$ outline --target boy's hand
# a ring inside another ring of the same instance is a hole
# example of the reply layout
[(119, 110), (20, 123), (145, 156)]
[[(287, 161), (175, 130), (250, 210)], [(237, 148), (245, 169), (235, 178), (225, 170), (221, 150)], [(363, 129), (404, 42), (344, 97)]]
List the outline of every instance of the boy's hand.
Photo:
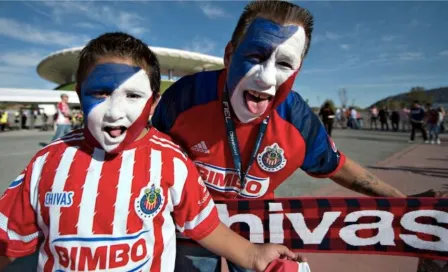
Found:
[(254, 249), (253, 268), (257, 271), (261, 272), (265, 270), (269, 263), (277, 259), (282, 258), (286, 258), (297, 261), (302, 262), (306, 261), (306, 259), (302, 257), (297, 253), (294, 253), (286, 247), (282, 245), (270, 244), (262, 244), (260, 245), (254, 245)]

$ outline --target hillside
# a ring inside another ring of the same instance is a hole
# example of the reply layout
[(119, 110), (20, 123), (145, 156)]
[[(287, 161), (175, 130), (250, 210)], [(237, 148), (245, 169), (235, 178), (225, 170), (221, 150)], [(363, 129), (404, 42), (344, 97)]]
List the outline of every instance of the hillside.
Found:
[(404, 104), (409, 105), (414, 100), (418, 100), (422, 103), (430, 102), (434, 104), (440, 105), (448, 105), (448, 87), (441, 87), (433, 89), (425, 90), (421, 90), (419, 91), (402, 93), (397, 95), (387, 97), (376, 102), (371, 105), (370, 107), (374, 105), (380, 106), (383, 105), (388, 105), (389, 107), (393, 105), (397, 106), (401, 106)]

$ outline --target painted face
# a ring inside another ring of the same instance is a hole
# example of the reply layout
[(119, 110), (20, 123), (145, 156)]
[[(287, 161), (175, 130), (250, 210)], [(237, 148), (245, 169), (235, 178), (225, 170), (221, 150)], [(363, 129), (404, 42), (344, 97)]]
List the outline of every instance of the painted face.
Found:
[(104, 150), (109, 153), (117, 153), (121, 151), (138, 137), (146, 126), (149, 116), (152, 98), (152, 92), (150, 84), (150, 80), (145, 71), (139, 67), (130, 66), (125, 64), (109, 63), (105, 63), (96, 66), (82, 85), (80, 96), (81, 96), (81, 104), (86, 117), (86, 126), (91, 135)]
[(289, 25), (283, 26), (266, 19), (260, 18), (256, 18), (248, 28), (246, 34), (232, 55), (228, 70), (227, 85), (229, 92), (231, 105), (240, 122), (247, 123), (259, 117), (265, 113), (275, 96), (280, 92), (289, 92), (291, 89), (298, 71), (302, 62), (302, 54), (305, 48), (306, 35), (303, 27), (296, 25)]

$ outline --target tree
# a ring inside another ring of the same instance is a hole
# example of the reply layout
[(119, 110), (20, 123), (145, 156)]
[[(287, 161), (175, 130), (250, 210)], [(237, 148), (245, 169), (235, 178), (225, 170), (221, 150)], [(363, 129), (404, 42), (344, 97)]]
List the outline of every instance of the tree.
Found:
[(341, 102), (341, 106), (345, 108), (347, 105), (348, 99), (347, 90), (344, 88), (340, 88), (338, 92), (340, 101)]
[(418, 103), (421, 104), (432, 103), (433, 98), (427, 94), (425, 88), (420, 86), (418, 86), (411, 88), (411, 89), (407, 95), (409, 102), (411, 103), (416, 100), (420, 102)]

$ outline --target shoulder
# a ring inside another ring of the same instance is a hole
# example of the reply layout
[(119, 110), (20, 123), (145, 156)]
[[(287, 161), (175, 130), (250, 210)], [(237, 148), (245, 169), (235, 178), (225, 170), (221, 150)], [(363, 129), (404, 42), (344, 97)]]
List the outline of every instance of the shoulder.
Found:
[(154, 127), (150, 129), (153, 130), (151, 135), (149, 139), (150, 143), (154, 145), (160, 150), (169, 154), (172, 156), (182, 160), (183, 162), (187, 161), (187, 157), (186, 153), (182, 148), (181, 146), (176, 143), (175, 142), (170, 136), (160, 131)]
[(183, 77), (177, 81), (164, 92), (152, 118), (153, 125), (164, 132), (168, 132), (174, 124), (178, 116), (184, 112), (194, 107), (207, 104), (218, 99), (217, 85), (219, 76), (222, 70), (218, 71), (206, 71)]

